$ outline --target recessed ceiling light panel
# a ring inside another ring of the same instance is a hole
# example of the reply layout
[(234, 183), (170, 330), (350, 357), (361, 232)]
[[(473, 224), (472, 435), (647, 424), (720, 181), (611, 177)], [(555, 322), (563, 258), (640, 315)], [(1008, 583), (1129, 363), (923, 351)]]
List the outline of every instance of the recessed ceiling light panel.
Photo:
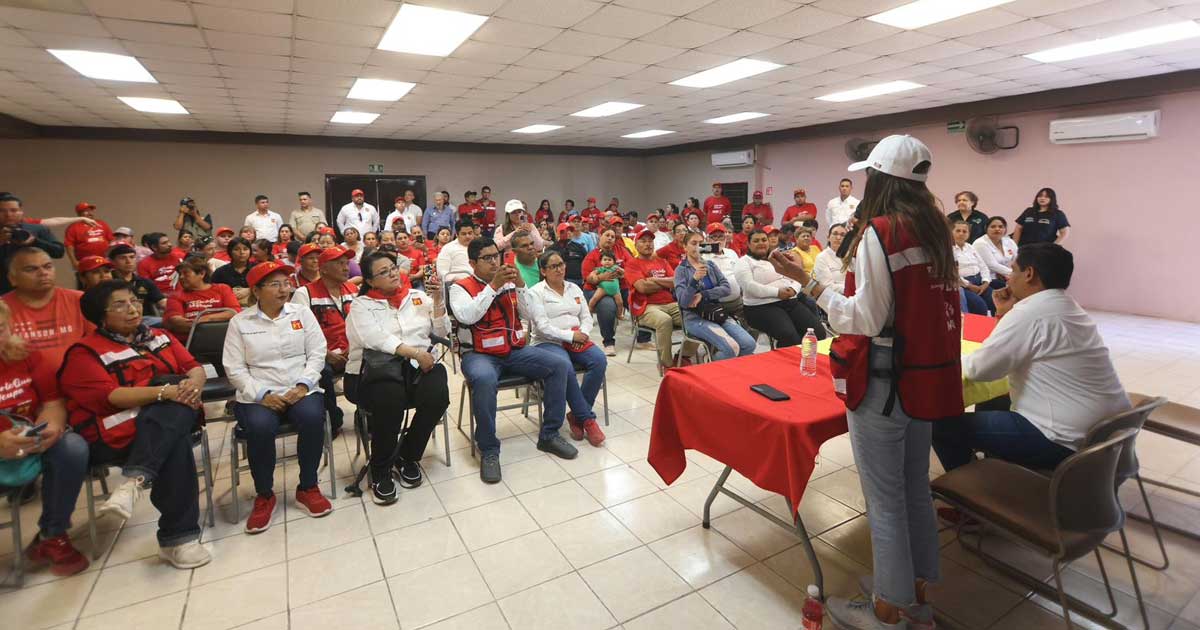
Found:
[(484, 16), (405, 3), (401, 7), (378, 45), (379, 49), (397, 52), (444, 57), (449, 55), (477, 30), (488, 18)]
[(1026, 55), (1027, 58), (1044, 63), (1055, 63), (1085, 57), (1116, 52), (1187, 39), (1200, 36), (1200, 25), (1193, 21), (1185, 21), (1130, 32), (1105, 38), (1063, 46)]
[(672, 82), (670, 84), (684, 87), (705, 88), (715, 86), (767, 72), (782, 67), (780, 64), (748, 58), (744, 58), (694, 74)]
[(728, 124), (733, 123), (769, 116), (769, 114), (757, 112), (743, 112), (710, 119), (704, 121), (705, 123), (714, 124)]
[(125, 55), (78, 50), (49, 49), (48, 52), (81, 74), (93, 79), (151, 83), (158, 82), (135, 57)]
[(547, 132), (563, 128), (563, 125), (538, 124), (534, 124), (518, 129), (511, 130), (513, 133), (534, 134), (546, 133)]
[(627, 134), (620, 137), (624, 138), (635, 139), (648, 138), (670, 134), (676, 132), (668, 130), (650, 129), (652, 130), (648, 130)]
[(377, 113), (361, 112), (344, 110), (346, 111), (337, 111), (329, 121), (333, 123), (352, 124), (369, 124), (375, 120), (380, 115)]
[(633, 110), (642, 107), (642, 104), (611, 101), (590, 108), (573, 113), (572, 116), (583, 117), (602, 117), (609, 116)]
[(379, 79), (372, 79), (358, 78), (346, 98), (379, 101), (397, 101), (410, 91), (415, 85), (414, 83)]
[(857, 100), (925, 87), (925, 85), (909, 81), (893, 81), (830, 94), (815, 98), (819, 100), (833, 102), (843, 102)]
[(1014, 0), (918, 0), (868, 17), (868, 20), (904, 29), (915, 29), (966, 15), (1011, 2)]
[(190, 114), (178, 101), (171, 99), (152, 98), (142, 97), (118, 97), (118, 99), (135, 110), (148, 113), (175, 114)]

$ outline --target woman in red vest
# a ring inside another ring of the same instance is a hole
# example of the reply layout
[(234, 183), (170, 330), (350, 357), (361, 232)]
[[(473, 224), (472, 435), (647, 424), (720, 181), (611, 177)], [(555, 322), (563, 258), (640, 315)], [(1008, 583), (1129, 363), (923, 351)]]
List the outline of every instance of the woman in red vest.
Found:
[(901, 627), (932, 627), (933, 619), (925, 587), (939, 578), (938, 535), (929, 487), (930, 421), (959, 416), (963, 411), (960, 357), (960, 313), (957, 272), (949, 227), (925, 181), (933, 160), (926, 145), (909, 136), (894, 135), (881, 140), (866, 161), (850, 165), (850, 171), (868, 169), (866, 189), (857, 211), (864, 227), (847, 249), (854, 252), (843, 295), (827, 290), (807, 274), (798, 256), (778, 251), (770, 257), (778, 272), (800, 281), (829, 315), (830, 326), (841, 333), (829, 354), (836, 392), (846, 401), (850, 437), (864, 496), (872, 536), (874, 581), (865, 597), (828, 599), (828, 611), (839, 627), (869, 629)]

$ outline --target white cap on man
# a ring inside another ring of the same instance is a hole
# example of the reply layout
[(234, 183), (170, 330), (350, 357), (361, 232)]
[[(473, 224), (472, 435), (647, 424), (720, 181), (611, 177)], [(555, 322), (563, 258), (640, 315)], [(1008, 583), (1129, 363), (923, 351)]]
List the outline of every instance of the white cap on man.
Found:
[(524, 211), (525, 207), (524, 203), (517, 199), (513, 199), (506, 202), (505, 206), (505, 210), (506, 214), (509, 214), (519, 210)]
[(916, 173), (917, 167), (923, 163), (932, 163), (932, 157), (929, 148), (919, 140), (909, 135), (891, 135), (884, 138), (875, 145), (866, 160), (853, 163), (848, 167), (848, 171), (859, 171), (869, 168), (897, 177), (922, 182), (927, 180), (929, 166)]

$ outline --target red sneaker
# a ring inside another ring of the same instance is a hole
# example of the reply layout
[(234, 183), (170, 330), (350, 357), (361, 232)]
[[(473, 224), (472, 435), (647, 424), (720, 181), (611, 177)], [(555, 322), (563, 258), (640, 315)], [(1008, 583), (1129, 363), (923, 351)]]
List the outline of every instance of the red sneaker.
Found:
[(569, 427), (572, 439), (578, 441), (583, 440), (585, 436), (585, 431), (582, 425), (579, 424), (575, 418), (574, 414), (571, 412), (567, 412), (566, 420)]
[(586, 435), (588, 442), (594, 447), (599, 447), (605, 441), (605, 435), (595, 419), (590, 419), (583, 424), (583, 431)]
[(310, 516), (315, 518), (324, 516), (330, 513), (333, 509), (331, 503), (321, 492), (318, 486), (314, 486), (308, 489), (303, 489), (297, 488), (295, 495), (298, 506), (306, 513)]
[(26, 556), (34, 567), (49, 564), (51, 573), (57, 576), (70, 576), (84, 571), (89, 565), (89, 560), (73, 546), (66, 534), (46, 539), (36, 538), (26, 550)]
[(270, 497), (264, 497), (258, 494), (255, 498), (252, 511), (246, 522), (245, 531), (250, 534), (256, 534), (266, 531), (271, 526), (271, 522), (276, 505), (276, 497), (273, 493)]
[(938, 518), (947, 524), (954, 527), (961, 525), (964, 531), (971, 531), (978, 530), (980, 525), (979, 521), (952, 507), (938, 507), (936, 511)]

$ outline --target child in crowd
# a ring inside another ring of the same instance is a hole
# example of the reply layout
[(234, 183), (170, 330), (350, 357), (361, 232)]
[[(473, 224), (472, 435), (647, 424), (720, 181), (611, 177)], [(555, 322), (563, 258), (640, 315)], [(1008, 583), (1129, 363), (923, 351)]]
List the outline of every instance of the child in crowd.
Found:
[[(620, 290), (620, 281), (616, 279), (611, 279), (599, 283), (589, 303), (589, 309), (594, 311), (598, 302), (607, 295), (612, 297), (616, 305), (617, 310), (616, 317), (619, 321), (623, 315), (624, 307)], [(612, 251), (606, 250), (600, 253), (600, 265), (595, 271), (599, 273), (605, 273), (615, 271), (618, 267), (615, 255)]]

